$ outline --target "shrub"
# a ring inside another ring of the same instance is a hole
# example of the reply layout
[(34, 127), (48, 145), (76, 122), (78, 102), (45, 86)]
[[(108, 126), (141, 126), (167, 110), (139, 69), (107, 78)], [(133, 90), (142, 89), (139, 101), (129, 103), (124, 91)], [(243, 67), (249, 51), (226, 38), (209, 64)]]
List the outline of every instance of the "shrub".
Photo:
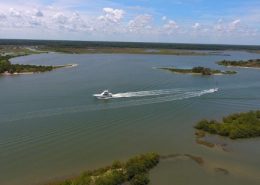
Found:
[(133, 177), (130, 182), (131, 185), (145, 185), (149, 184), (150, 181), (148, 175), (144, 173), (140, 174), (139, 174)]
[(260, 111), (248, 111), (250, 112), (242, 113), (232, 114), (223, 118), (221, 123), (218, 122), (214, 120), (208, 121), (209, 120), (205, 120), (199, 121), (194, 128), (208, 132), (212, 134), (217, 134), (223, 136), (227, 136), (233, 139), (255, 137), (260, 136)]

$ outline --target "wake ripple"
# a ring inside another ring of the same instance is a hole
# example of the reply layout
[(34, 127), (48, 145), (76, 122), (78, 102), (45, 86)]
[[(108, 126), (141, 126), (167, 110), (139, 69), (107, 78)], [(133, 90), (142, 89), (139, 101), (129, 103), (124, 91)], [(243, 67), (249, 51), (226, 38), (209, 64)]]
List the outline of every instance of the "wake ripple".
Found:
[(164, 90), (157, 90), (145, 91), (131, 92), (121, 93), (113, 94), (113, 98), (122, 98), (139, 97), (154, 96), (165, 95), (172, 94), (177, 92), (181, 92), (183, 90), (179, 89), (168, 89)]
[(145, 105), (150, 104), (160, 103), (186, 99), (198, 97), (208, 94), (214, 93), (218, 91), (217, 87), (212, 89), (187, 91), (179, 89), (171, 90), (162, 90), (144, 91), (136, 92), (118, 93), (115, 98), (143, 97), (152, 96), (156, 96), (154, 97), (146, 98), (114, 102), (112, 101), (105, 104), (97, 104), (87, 105), (68, 107), (49, 109), (38, 111), (29, 112), (24, 114), (16, 115), (12, 115), (12, 118), (7, 118), (1, 121), (8, 122), (29, 119), (49, 117), (59, 115), (77, 113), (92, 111), (114, 109), (128, 107)]

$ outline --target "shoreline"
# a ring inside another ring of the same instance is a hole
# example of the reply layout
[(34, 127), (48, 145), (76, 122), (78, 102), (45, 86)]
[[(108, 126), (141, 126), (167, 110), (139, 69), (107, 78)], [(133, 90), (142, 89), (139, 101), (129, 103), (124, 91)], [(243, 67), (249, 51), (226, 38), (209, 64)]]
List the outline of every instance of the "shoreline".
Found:
[(232, 68), (236, 68), (249, 69), (256, 69), (260, 70), (260, 67), (253, 67), (239, 66), (235, 66), (229, 65), (224, 67)]
[[(79, 66), (79, 64), (64, 64), (66, 65), (62, 65), (61, 68), (71, 68)], [(54, 67), (56, 67), (55, 65)]]
[[(40, 73), (45, 73), (43, 72), (23, 72), (19, 73), (15, 72), (16, 73), (3, 72), (5, 73), (1, 73), (0, 76), (7, 76), (22, 75), (30, 75)], [(77, 64), (64, 64), (66, 65), (52, 66), (53, 68), (53, 70), (51, 71), (63, 68), (71, 68), (76, 67), (79, 65)]]
[(172, 71), (169, 70), (169, 72), (178, 74), (182, 74), (186, 75), (184, 74), (191, 75), (197, 75), (208, 76), (217, 75), (215, 76), (225, 75), (222, 73), (217, 73), (209, 75), (204, 75), (200, 73), (187, 73), (189, 72), (185, 73)]
[(170, 67), (166, 67), (160, 68), (155, 67), (154, 69), (156, 69), (168, 71), (172, 73), (187, 75), (194, 75), (209, 76), (216, 76), (227, 75), (236, 74), (236, 72), (230, 71), (223, 71), (213, 72), (210, 74), (204, 74), (201, 72), (194, 72), (190, 71), (193, 69), (184, 69), (183, 70), (184, 71), (178, 71), (181, 70), (183, 69), (178, 69), (176, 71), (175, 68)]

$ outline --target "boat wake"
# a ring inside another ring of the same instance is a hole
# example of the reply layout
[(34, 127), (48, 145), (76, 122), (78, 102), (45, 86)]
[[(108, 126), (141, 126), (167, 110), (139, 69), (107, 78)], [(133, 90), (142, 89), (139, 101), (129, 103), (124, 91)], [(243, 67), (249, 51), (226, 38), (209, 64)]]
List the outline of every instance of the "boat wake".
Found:
[(114, 101), (103, 103), (93, 104), (87, 105), (83, 105), (68, 107), (49, 109), (38, 111), (29, 112), (22, 114), (12, 115), (12, 117), (6, 117), (1, 121), (16, 121), (24, 119), (29, 119), (49, 117), (54, 116), (73, 113), (78, 113), (92, 111), (105, 110), (122, 108), (127, 107), (138, 106), (159, 103), (168, 102), (198, 97), (208, 94), (214, 93), (218, 91), (217, 87), (212, 89), (200, 90), (190, 90), (188, 91), (184, 89), (176, 89), (160, 90), (144, 91), (134, 92), (118, 93), (113, 95), (113, 98), (119, 98), (142, 97), (147, 97), (145, 98), (132, 99), (123, 101)]
[(130, 92), (121, 93), (113, 94), (113, 97), (111, 98), (123, 98), (140, 97), (152, 96), (167, 95), (171, 94), (182, 91), (179, 89), (167, 89), (165, 90), (156, 90), (146, 91)]
[(124, 98), (139, 97), (156, 96), (168, 95), (184, 93), (185, 95), (185, 93), (189, 94), (193, 94), (197, 96), (200, 96), (204, 94), (213, 93), (218, 91), (218, 88), (211, 88), (213, 89), (203, 90), (196, 90), (189, 92), (188, 92), (183, 89), (175, 89), (157, 90), (145, 91), (131, 92), (121, 93), (113, 94), (113, 97), (111, 98)]

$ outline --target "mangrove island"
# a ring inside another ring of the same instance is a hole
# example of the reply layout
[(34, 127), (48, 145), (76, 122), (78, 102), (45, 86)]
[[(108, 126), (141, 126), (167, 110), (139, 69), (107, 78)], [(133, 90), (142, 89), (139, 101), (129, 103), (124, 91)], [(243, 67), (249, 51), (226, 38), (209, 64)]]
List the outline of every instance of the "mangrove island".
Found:
[(197, 123), (195, 127), (196, 129), (205, 131), (211, 134), (217, 134), (219, 135), (228, 137), (232, 139), (245, 138), (259, 137), (260, 135), (260, 110), (256, 111), (252, 111), (244, 113), (240, 113), (232, 114), (223, 118), (221, 122), (214, 120), (209, 121), (207, 120), (203, 120)]
[(224, 71), (212, 69), (199, 66), (198, 67), (194, 67), (191, 69), (180, 69), (172, 67), (160, 68), (159, 69), (167, 70), (175, 73), (188, 74), (192, 74), (209, 75), (214, 75), (231, 74), (236, 74), (236, 71)]
[(250, 59), (252, 60), (244, 61), (243, 60), (237, 61), (229, 61), (225, 60), (217, 62), (218, 66), (219, 65), (230, 67), (237, 67), (252, 68), (260, 68), (260, 59)]

